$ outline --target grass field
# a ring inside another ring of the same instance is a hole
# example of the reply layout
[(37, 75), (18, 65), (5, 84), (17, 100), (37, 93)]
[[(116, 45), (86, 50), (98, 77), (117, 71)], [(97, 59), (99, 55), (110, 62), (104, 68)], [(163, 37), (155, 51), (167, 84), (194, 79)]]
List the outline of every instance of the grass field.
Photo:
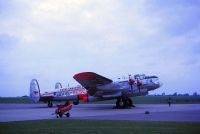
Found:
[[(134, 97), (132, 98), (134, 103), (137, 104), (166, 104), (168, 101), (169, 96), (137, 96), (139, 97)], [(200, 96), (171, 96), (172, 100), (172, 103), (177, 104), (193, 104), (197, 103), (196, 104), (200, 103)], [(32, 103), (30, 99), (27, 97), (10, 97), (4, 98), (6, 97), (0, 97), (0, 103), (22, 103), (27, 104)], [(116, 100), (107, 100), (109, 101), (105, 101), (93, 102), (94, 103), (115, 103)]]
[(30, 99), (27, 97), (0, 97), (0, 103), (13, 103), (26, 104), (32, 103)]
[(114, 133), (115, 134), (123, 134), (121, 133), (130, 134), (183, 134), (199, 134), (200, 132), (200, 123), (191, 123), (163, 122), (147, 122), (125, 121), (106, 121), (84, 120), (42, 120), (40, 121), (29, 121), (4, 123), (0, 123), (0, 134), (17, 134), (15, 133), (24, 134), (22, 133), (31, 134), (84, 134), (106, 134), (106, 133), (110, 134)]

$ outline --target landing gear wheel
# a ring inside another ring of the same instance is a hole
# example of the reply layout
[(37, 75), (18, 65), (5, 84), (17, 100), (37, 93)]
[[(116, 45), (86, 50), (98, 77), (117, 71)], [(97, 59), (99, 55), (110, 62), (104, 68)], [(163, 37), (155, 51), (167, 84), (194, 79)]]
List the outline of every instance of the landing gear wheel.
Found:
[(66, 117), (70, 117), (70, 113), (66, 113)]
[(121, 98), (117, 98), (116, 104), (116, 108), (121, 108), (123, 106), (122, 99)]
[(63, 115), (64, 114), (59, 113), (59, 114), (60, 119)]
[(135, 107), (133, 104), (133, 103), (132, 99), (128, 98), (128, 105), (131, 107)]
[(123, 108), (127, 108), (129, 106), (128, 101), (128, 99), (127, 98), (123, 98), (122, 100), (123, 104)]
[(122, 98), (117, 98), (116, 105), (115, 109), (116, 108), (128, 108), (133, 106), (134, 107), (132, 100), (129, 98), (126, 97)]

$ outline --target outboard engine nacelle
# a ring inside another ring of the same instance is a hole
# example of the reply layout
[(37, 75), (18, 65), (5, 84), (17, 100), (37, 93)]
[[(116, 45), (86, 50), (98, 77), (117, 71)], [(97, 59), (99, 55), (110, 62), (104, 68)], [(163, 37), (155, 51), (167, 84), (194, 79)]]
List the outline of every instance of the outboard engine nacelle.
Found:
[(40, 90), (38, 82), (36, 79), (32, 79), (30, 83), (30, 97), (33, 102), (36, 103), (40, 100)]

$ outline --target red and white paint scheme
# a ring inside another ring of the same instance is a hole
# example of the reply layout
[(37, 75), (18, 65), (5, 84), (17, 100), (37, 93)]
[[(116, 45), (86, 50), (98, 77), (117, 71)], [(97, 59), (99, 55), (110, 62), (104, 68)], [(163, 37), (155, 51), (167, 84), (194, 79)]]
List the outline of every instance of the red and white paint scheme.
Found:
[(66, 88), (62, 88), (61, 82), (57, 82), (55, 86), (55, 91), (53, 92), (48, 92), (41, 94), (38, 82), (36, 79), (33, 79), (30, 84), (30, 97), (32, 101), (36, 103), (40, 101), (47, 102), (48, 102), (48, 106), (51, 107), (52, 105), (52, 101), (72, 101), (75, 105), (79, 104), (80, 99), (81, 100), (86, 103), (96, 101), (102, 101), (107, 100), (116, 99), (116, 107), (119, 108), (123, 108), (133, 106), (133, 103), (130, 97), (147, 95), (149, 91), (154, 90), (158, 88), (162, 85), (159, 81), (159, 78), (156, 76), (147, 76), (143, 74), (141, 75), (134, 75), (132, 78), (130, 74), (128, 78), (129, 79), (126, 79), (115, 81), (100, 75), (93, 72), (84, 72), (76, 74), (73, 77), (77, 82), (81, 84), (81, 86), (72, 87)]

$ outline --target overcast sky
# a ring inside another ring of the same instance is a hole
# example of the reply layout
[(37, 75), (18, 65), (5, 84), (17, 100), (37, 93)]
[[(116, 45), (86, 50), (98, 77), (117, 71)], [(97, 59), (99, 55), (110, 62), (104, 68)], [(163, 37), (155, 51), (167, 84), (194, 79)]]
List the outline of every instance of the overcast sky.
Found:
[(144, 73), (148, 75), (157, 75), (164, 84), (161, 88), (151, 93), (164, 93), (171, 94), (175, 92), (182, 93), (191, 93), (196, 92), (200, 93), (200, 0), (123, 0), (0, 0), (0, 96), (20, 96), (29, 94), (29, 86), (31, 78), (37, 78), (39, 82), (41, 90), (44, 91), (54, 88), (55, 83), (59, 81), (65, 86), (69, 83), (71, 87), (78, 84), (73, 78), (74, 74), (85, 71), (92, 71), (112, 79), (133, 74)]

